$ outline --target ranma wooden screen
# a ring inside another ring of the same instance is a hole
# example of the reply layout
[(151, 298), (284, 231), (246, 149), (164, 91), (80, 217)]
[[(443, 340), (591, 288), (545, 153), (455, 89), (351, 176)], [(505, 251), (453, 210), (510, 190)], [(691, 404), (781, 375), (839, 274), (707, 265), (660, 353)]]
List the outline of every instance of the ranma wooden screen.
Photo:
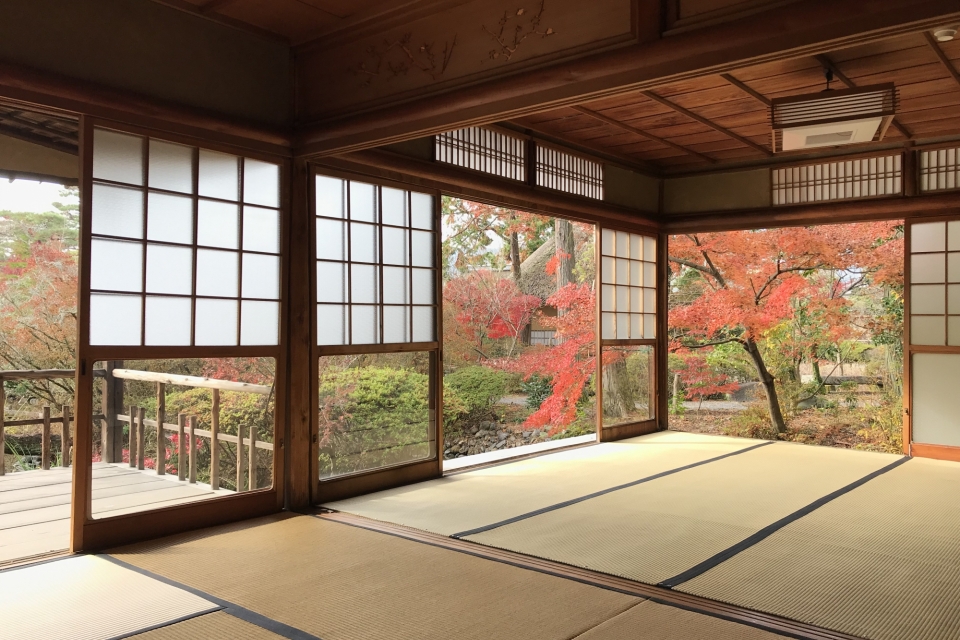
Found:
[(453, 165), (523, 182), (527, 180), (526, 169), (526, 139), (481, 127), (469, 127), (440, 134), (435, 137), (435, 156), (438, 161)]
[(573, 194), (603, 200), (603, 165), (598, 162), (553, 148), (537, 145), (536, 180), (537, 185)]
[(925, 192), (929, 191), (950, 190), (960, 188), (960, 148), (944, 148), (942, 149), (924, 150), (920, 152), (920, 189)]
[(902, 155), (895, 155), (830, 162), (782, 168), (772, 170), (772, 200), (774, 205), (782, 205), (897, 195), (902, 193)]

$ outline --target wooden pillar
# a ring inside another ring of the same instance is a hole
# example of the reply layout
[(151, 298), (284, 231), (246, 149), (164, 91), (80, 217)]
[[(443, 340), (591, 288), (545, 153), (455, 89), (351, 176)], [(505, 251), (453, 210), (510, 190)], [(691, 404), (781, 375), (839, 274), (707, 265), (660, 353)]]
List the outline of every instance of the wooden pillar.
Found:
[(62, 467), (68, 467), (71, 465), (70, 429), (71, 421), (71, 409), (70, 405), (63, 405), (62, 410), (61, 448), (62, 456)]
[(238, 426), (237, 438), (236, 461), (236, 490), (238, 493), (243, 491), (243, 469), (244, 465), (243, 446), (243, 425)]
[(257, 430), (256, 426), (251, 425), (249, 429), (250, 439), (248, 453), (249, 457), (248, 470), (248, 489), (253, 492), (257, 487), (257, 469), (256, 452)]
[(50, 470), (50, 440), (51, 418), (50, 405), (43, 406), (43, 415), (41, 453), (41, 468), (44, 470)]
[(123, 411), (124, 406), (123, 389), (123, 381), (114, 377), (112, 373), (114, 369), (123, 367), (123, 361), (107, 361), (105, 364), (104, 375), (102, 379), (102, 406), (104, 418), (102, 422), (101, 441), (102, 459), (107, 462), (122, 462), (122, 432), (123, 426), (118, 417)]
[(218, 389), (212, 389), (212, 396), (211, 437), (210, 443), (211, 449), (210, 487), (214, 490), (220, 489), (219, 472), (219, 440), (220, 394)]
[(5, 394), (4, 381), (2, 377), (0, 377), (0, 476), (5, 475)]
[(178, 417), (178, 478), (181, 482), (186, 479), (186, 467), (185, 462), (187, 457), (186, 452), (186, 414), (180, 413)]
[(196, 425), (196, 416), (190, 416), (188, 420), (189, 427), (188, 432), (189, 442), (188, 446), (189, 450), (189, 483), (194, 484), (196, 483), (196, 439), (195, 435)]
[(144, 470), (145, 466), (145, 409), (141, 407), (137, 409), (137, 470)]
[(129, 437), (128, 435), (129, 445), (128, 458), (130, 467), (135, 469), (136, 465), (137, 454), (136, 447), (137, 442), (136, 429), (136, 406), (131, 405), (129, 409)]
[(157, 427), (157, 475), (165, 475), (165, 466), (167, 449), (165, 432), (163, 424), (165, 420), (165, 384), (157, 382), (157, 413), (156, 417)]

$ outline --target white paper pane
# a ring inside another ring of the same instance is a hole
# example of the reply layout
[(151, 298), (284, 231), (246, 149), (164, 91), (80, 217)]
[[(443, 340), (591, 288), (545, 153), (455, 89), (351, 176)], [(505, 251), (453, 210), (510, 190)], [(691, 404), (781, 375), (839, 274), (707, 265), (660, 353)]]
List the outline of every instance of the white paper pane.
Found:
[(242, 275), (241, 298), (256, 298), (279, 299), (279, 268), (280, 264), (279, 257), (244, 253), (242, 261)]
[(643, 316), (639, 314), (630, 314), (630, 338), (635, 339), (641, 339), (644, 337), (643, 332)]
[(345, 222), (317, 218), (316, 223), (316, 250), (318, 259), (341, 260), (347, 259)]
[(324, 176), (316, 176), (316, 215), (335, 218), (345, 218), (344, 203), (344, 194), (345, 188), (344, 181), (336, 178), (332, 178)]
[(317, 261), (317, 302), (331, 302), (344, 303), (348, 301), (346, 296), (347, 282), (345, 264), (339, 263)]
[(338, 305), (317, 305), (317, 333), (319, 345), (347, 345), (346, 325), (347, 307)]
[(190, 298), (182, 298), (147, 296), (145, 308), (145, 345), (163, 345), (190, 346), (191, 340), (191, 322), (192, 306)]
[(139, 345), (141, 336), (141, 310), (142, 300), (140, 296), (91, 294), (90, 299), (90, 345)]
[(630, 310), (635, 313), (640, 313), (644, 311), (643, 304), (643, 290), (639, 288), (631, 288), (630, 293), (631, 300), (630, 305)]
[(656, 293), (654, 289), (644, 289), (643, 295), (644, 297), (643, 310), (646, 312), (655, 312), (656, 306)]
[(412, 262), (413, 266), (429, 267), (434, 267), (434, 259), (435, 253), (434, 240), (435, 234), (430, 232), (416, 231), (412, 231)]
[(407, 205), (407, 191), (384, 187), (381, 190), (382, 206), (382, 223), (387, 225), (404, 226), (408, 226)]
[(237, 300), (221, 300), (198, 298), (196, 302), (196, 308), (195, 345), (200, 346), (233, 346), (238, 344), (237, 335), (238, 312), (239, 306)]
[(98, 290), (139, 292), (143, 289), (142, 272), (143, 249), (140, 243), (93, 239), (91, 246), (91, 289)]
[(614, 283), (615, 259), (610, 257), (602, 257), (601, 262), (601, 283)]
[(235, 252), (199, 249), (197, 253), (197, 275), (196, 294), (204, 296), (231, 297), (238, 297), (239, 257)]
[(147, 248), (147, 265), (146, 290), (150, 293), (161, 293), (190, 295), (192, 291), (193, 267), (193, 248), (150, 244)]
[(943, 285), (915, 285), (911, 287), (911, 313), (916, 314), (920, 314), (941, 315), (946, 313), (946, 287)]
[(399, 267), (383, 267), (383, 302), (389, 304), (410, 304), (411, 300), (410, 269)]
[(616, 256), (619, 258), (631, 258), (630, 249), (630, 234), (619, 230), (616, 234)]
[(189, 244), (193, 243), (193, 198), (185, 196), (177, 196), (155, 193), (148, 193), (147, 239), (151, 240)]
[(947, 250), (952, 251), (960, 251), (960, 220), (955, 220), (947, 222)]
[(351, 267), (351, 301), (354, 303), (377, 303), (380, 301), (378, 293), (379, 291), (379, 270), (376, 266), (370, 265), (353, 264)]
[(636, 260), (641, 260), (645, 259), (643, 251), (643, 241), (642, 237), (636, 234), (630, 234), (630, 258)]
[(911, 225), (911, 252), (929, 252), (944, 251), (946, 246), (945, 242), (946, 236), (946, 223), (942, 222), (931, 222)]
[(94, 132), (93, 178), (114, 181), (135, 185), (143, 185), (143, 138), (135, 136), (97, 128)]
[(945, 280), (945, 254), (923, 254), (923, 255), (911, 255), (911, 283), (943, 283)]
[(419, 229), (434, 230), (434, 199), (431, 195), (413, 192), (411, 195), (411, 226)]
[(244, 158), (244, 202), (250, 204), (261, 205), (269, 207), (279, 207), (280, 169), (278, 165), (251, 159)]
[(92, 234), (135, 238), (139, 239), (143, 237), (143, 194), (141, 190), (94, 184), (92, 190)]
[(155, 140), (149, 140), (149, 186), (153, 188), (192, 194), (193, 190), (193, 148), (187, 146)]
[(422, 307), (418, 306), (413, 308), (413, 331), (412, 342), (432, 342), (436, 341), (434, 307)]
[(947, 254), (947, 281), (949, 282), (960, 283), (960, 254), (956, 253)]
[(610, 256), (614, 255), (615, 235), (615, 231), (607, 229), (602, 229), (601, 236), (601, 251), (602, 255)]
[(616, 339), (628, 339), (630, 336), (630, 314), (626, 313), (617, 313), (616, 316), (617, 321), (616, 332)]
[(911, 344), (916, 345), (934, 345), (939, 346), (945, 344), (945, 317), (915, 316), (911, 316)]
[(644, 314), (644, 337), (647, 339), (652, 339), (656, 338), (655, 319), (655, 315), (649, 314)]
[(376, 186), (352, 181), (349, 183), (350, 195), (350, 219), (354, 221), (371, 222), (377, 222)]
[(383, 329), (384, 333), (383, 340), (384, 344), (392, 344), (410, 342), (410, 307), (400, 306), (402, 307), (384, 307), (384, 324)]
[(605, 284), (601, 286), (601, 311), (616, 311), (616, 289), (614, 285), (607, 285)]
[(436, 303), (435, 278), (436, 274), (434, 270), (418, 269), (413, 269), (413, 304), (432, 304)]
[(199, 195), (234, 201), (238, 201), (239, 185), (239, 171), (238, 158), (232, 155), (201, 149), (199, 153)]
[(379, 342), (379, 307), (364, 305), (351, 305), (352, 327), (352, 344), (373, 344)]
[(387, 227), (382, 227), (383, 255), (384, 264), (405, 265), (409, 264), (408, 230), (404, 229), (398, 229)]
[(377, 226), (366, 224), (350, 223), (350, 242), (351, 250), (350, 259), (354, 262), (378, 262), (377, 239)]
[(918, 353), (913, 356), (912, 390), (913, 394), (912, 409), (912, 433), (914, 442), (939, 445), (960, 446), (960, 414), (957, 410), (956, 394), (960, 384), (960, 354), (940, 354)]
[(630, 261), (630, 273), (629, 284), (633, 286), (641, 286), (643, 283), (642, 271), (643, 273), (643, 263), (638, 261)]
[(950, 346), (960, 346), (960, 317), (956, 316), (950, 316), (947, 318), (948, 334), (948, 340), (947, 344)]
[(273, 253), (279, 253), (280, 249), (279, 244), (279, 211), (255, 207), (245, 206), (243, 214), (243, 249), (251, 251), (257, 251)]
[(656, 262), (656, 238), (643, 236), (643, 259), (648, 262)]
[(198, 206), (198, 222), (197, 241), (200, 246), (218, 247), (232, 249), (239, 248), (239, 205), (200, 199)]
[(617, 297), (616, 312), (630, 312), (630, 291), (629, 287), (623, 286), (617, 286)]
[(241, 303), (241, 315), (240, 344), (246, 346), (272, 346), (279, 343), (279, 303), (275, 302), (252, 301), (244, 300)]
[(656, 284), (656, 264), (647, 262), (643, 264), (643, 286), (651, 288), (655, 288)]
[(630, 260), (618, 258), (616, 261), (616, 283), (625, 285), (629, 284)]
[(616, 332), (616, 313), (601, 313), (601, 339), (614, 339), (617, 337)]
[(947, 313), (952, 314), (960, 314), (960, 285), (948, 285), (947, 302)]

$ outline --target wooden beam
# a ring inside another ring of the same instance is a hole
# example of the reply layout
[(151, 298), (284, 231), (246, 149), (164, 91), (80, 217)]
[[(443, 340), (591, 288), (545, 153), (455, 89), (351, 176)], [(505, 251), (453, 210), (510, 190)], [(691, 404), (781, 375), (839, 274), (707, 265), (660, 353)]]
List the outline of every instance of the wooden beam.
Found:
[(211, 10), (205, 12), (202, 8), (186, 0), (151, 0), (158, 4), (187, 13), (236, 29), (258, 36), (264, 39), (289, 45), (289, 40), (281, 35), (240, 20), (234, 19)]
[(198, 9), (201, 14), (208, 15), (216, 12), (220, 9), (235, 3), (239, 0), (209, 0), (198, 7)]
[(733, 76), (728, 73), (723, 73), (719, 76), (729, 83), (736, 87), (763, 104), (768, 107), (772, 107), (772, 101)]
[(774, 154), (772, 150), (756, 143), (717, 124), (708, 119), (703, 117), (660, 96), (651, 91), (645, 90), (640, 93), (646, 97), (702, 124), (719, 132), (731, 138), (768, 156), (773, 156)]
[[(850, 88), (856, 88), (857, 85), (848, 77), (824, 54), (820, 54), (813, 57), (825, 68), (831, 70), (838, 80)], [(902, 135), (908, 139), (913, 139), (912, 133), (894, 118), (890, 122), (890, 126), (893, 126)]]
[(952, 78), (960, 85), (960, 73), (949, 59), (944, 53), (941, 47), (929, 31), (924, 31), (923, 35), (927, 43)]
[(576, 105), (571, 108), (583, 114), (615, 127), (641, 136), (658, 143), (699, 158), (710, 163), (715, 163), (717, 160), (705, 154), (693, 150), (668, 140), (649, 133), (609, 117), (580, 105)]

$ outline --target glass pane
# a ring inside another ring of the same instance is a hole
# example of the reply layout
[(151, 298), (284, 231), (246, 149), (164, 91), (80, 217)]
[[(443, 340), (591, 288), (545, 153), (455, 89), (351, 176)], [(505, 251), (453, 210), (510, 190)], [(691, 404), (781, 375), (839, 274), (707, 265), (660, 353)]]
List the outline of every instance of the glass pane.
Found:
[(368, 224), (351, 223), (350, 228), (350, 243), (351, 249), (350, 260), (356, 262), (377, 262), (379, 254), (377, 248), (377, 233), (378, 227)]
[(436, 304), (435, 280), (436, 274), (435, 270), (413, 269), (413, 304)]
[(947, 222), (947, 251), (960, 251), (960, 220), (955, 220)]
[(196, 294), (202, 296), (237, 297), (238, 293), (239, 260), (236, 252), (199, 249), (197, 253), (197, 273)]
[(376, 186), (352, 181), (350, 183), (350, 219), (354, 221), (371, 222), (377, 222)]
[(242, 300), (241, 305), (241, 315), (240, 344), (247, 346), (271, 346), (279, 343), (279, 302), (269, 302)]
[(143, 138), (135, 136), (97, 128), (94, 131), (93, 178), (120, 182), (135, 185), (143, 185)]
[(915, 285), (911, 287), (911, 312), (915, 314), (920, 314), (941, 315), (945, 313), (946, 289), (945, 285)]
[(643, 238), (636, 234), (630, 234), (630, 257), (635, 260), (651, 259), (643, 254)]
[(649, 314), (644, 314), (644, 339), (656, 339), (656, 330), (655, 315)]
[(413, 192), (411, 195), (411, 226), (419, 229), (434, 230), (434, 199), (431, 195)]
[(614, 285), (602, 285), (601, 294), (601, 311), (615, 311), (616, 306), (615, 297), (616, 299), (615, 293), (616, 289)]
[(351, 302), (355, 303), (378, 303), (380, 299), (378, 294), (379, 290), (379, 269), (371, 265), (353, 264), (351, 267)]
[(384, 309), (384, 332), (383, 343), (390, 344), (410, 342), (410, 308), (405, 306), (393, 307), (387, 305)]
[(645, 421), (654, 418), (654, 377), (655, 367), (653, 347), (648, 345), (632, 346), (604, 347), (602, 351), (602, 425), (606, 427)]
[(936, 252), (945, 250), (946, 226), (945, 222), (931, 222), (911, 225), (911, 252)]
[(145, 345), (166, 345), (189, 346), (191, 341), (191, 326), (192, 306), (190, 298), (183, 298), (147, 296), (145, 308)]
[(199, 195), (233, 201), (238, 201), (239, 182), (238, 158), (232, 155), (201, 149), (199, 153)]
[(630, 335), (630, 315), (627, 313), (617, 313), (616, 316), (617, 321), (616, 332), (616, 338), (621, 339), (629, 339)]
[(614, 283), (615, 259), (608, 257), (603, 257), (601, 261), (601, 282), (606, 283)]
[(601, 313), (601, 339), (614, 339), (617, 337), (616, 330), (616, 313)]
[(655, 289), (644, 289), (643, 294), (644, 297), (643, 310), (647, 312), (655, 312), (656, 308), (656, 294)]
[(185, 244), (193, 244), (193, 198), (184, 196), (177, 196), (155, 193), (148, 193), (147, 239), (152, 240)]
[(251, 159), (244, 158), (244, 202), (271, 207), (279, 207), (280, 169), (278, 165)]
[(960, 285), (948, 285), (948, 291), (947, 312), (951, 314), (960, 314)]
[(143, 238), (143, 194), (141, 190), (94, 184), (92, 190), (92, 233), (96, 234), (133, 238)]
[(603, 229), (601, 233), (601, 240), (602, 254), (610, 256), (610, 255), (614, 255), (615, 233), (617, 232), (607, 229)]
[(947, 282), (960, 282), (960, 253), (951, 253), (947, 255)]
[[(338, 356), (319, 358), (319, 473), (321, 480), (428, 458), (435, 455), (434, 428), (430, 421), (430, 358), (424, 353), (376, 354), (358, 365), (354, 356)], [(397, 408), (389, 412), (382, 409), (386, 406)]]
[(317, 262), (317, 302), (332, 302), (343, 303), (347, 302), (346, 293), (346, 280), (345, 267), (344, 263), (324, 262)]
[[(642, 296), (643, 289), (633, 287), (630, 291), (631, 302), (630, 303), (630, 310), (635, 313), (644, 312)], [(651, 309), (647, 311), (653, 311)]]
[(243, 216), (243, 249), (251, 251), (257, 251), (273, 253), (279, 253), (279, 211), (255, 207), (245, 206)]
[(155, 140), (149, 140), (149, 186), (153, 188), (193, 194), (193, 155), (194, 151), (192, 147)]
[(352, 344), (373, 344), (379, 342), (379, 307), (366, 305), (351, 305)]
[(381, 191), (382, 205), (382, 223), (387, 225), (404, 226), (408, 226), (407, 211), (407, 192), (400, 190), (391, 188), (383, 187)]
[(141, 310), (142, 300), (140, 296), (100, 294), (90, 294), (90, 345), (139, 345), (141, 341)]
[(429, 267), (433, 267), (435, 263), (434, 259), (435, 253), (434, 239), (436, 235), (430, 232), (412, 231), (412, 258), (413, 266)]
[(238, 305), (237, 300), (223, 300), (200, 298), (196, 300), (195, 344), (199, 346), (233, 346), (237, 344)]
[(623, 286), (617, 286), (617, 299), (616, 312), (630, 312), (630, 291), (629, 287)]
[(911, 343), (914, 345), (931, 345), (940, 346), (945, 344), (945, 317), (915, 316), (911, 316)]
[(256, 298), (279, 299), (279, 270), (280, 262), (279, 257), (243, 253), (241, 296), (245, 298)]
[(434, 307), (417, 306), (413, 308), (413, 333), (412, 340), (415, 342), (432, 342), (436, 340)]
[(149, 244), (147, 248), (147, 267), (146, 290), (150, 293), (163, 293), (188, 295), (192, 294), (193, 266), (193, 248)]
[(347, 259), (345, 223), (339, 221), (320, 219), (316, 219), (316, 250), (318, 259), (343, 260)]
[(927, 254), (923, 255), (911, 255), (911, 283), (943, 283), (945, 280), (945, 254)]
[(140, 243), (93, 239), (91, 246), (91, 289), (98, 290), (140, 292), (143, 286), (142, 273), (143, 248)]
[(626, 259), (622, 259), (618, 258), (616, 261), (616, 283), (619, 284), (625, 285), (629, 284), (629, 279), (630, 261)]
[(616, 251), (615, 255), (619, 258), (631, 258), (630, 249), (630, 234), (620, 231), (616, 232)]
[(343, 180), (322, 176), (316, 176), (316, 215), (335, 218), (344, 218), (344, 192), (345, 188)]
[(948, 338), (947, 344), (950, 346), (960, 346), (960, 317), (956, 316), (951, 316), (947, 318)]
[(401, 265), (405, 265), (409, 264), (409, 249), (407, 238), (409, 232), (405, 229), (398, 229), (387, 227), (382, 228), (383, 242), (383, 262), (386, 264)]
[(410, 289), (410, 270), (406, 268), (394, 267), (384, 267), (383, 272), (383, 302), (389, 304), (410, 304), (411, 300)]
[(630, 273), (629, 284), (633, 286), (641, 286), (643, 283), (643, 279), (642, 275), (644, 263), (637, 261), (630, 261)]
[(643, 327), (643, 316), (635, 313), (630, 315), (630, 338), (635, 339), (640, 339), (644, 338)]
[(643, 263), (643, 286), (651, 288), (656, 288), (656, 265), (653, 263)]
[(650, 262), (656, 262), (656, 239), (644, 236), (643, 239), (643, 260)]
[(202, 246), (218, 247), (232, 249), (239, 248), (238, 240), (239, 236), (239, 206), (232, 204), (199, 199), (197, 243)]
[(317, 333), (319, 345), (347, 345), (346, 325), (347, 307), (338, 305), (321, 305), (317, 305)]

